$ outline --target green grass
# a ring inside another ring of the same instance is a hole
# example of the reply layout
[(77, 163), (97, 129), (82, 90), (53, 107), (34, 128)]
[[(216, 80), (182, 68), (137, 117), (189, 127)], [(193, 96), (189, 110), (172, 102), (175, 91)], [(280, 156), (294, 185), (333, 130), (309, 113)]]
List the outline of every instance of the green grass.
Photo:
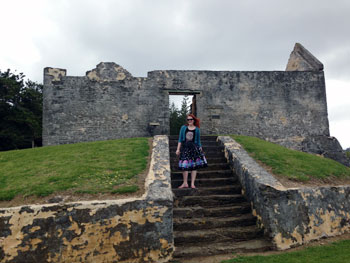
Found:
[(53, 146), (30, 149), (0, 152), (0, 200), (12, 200), (16, 195), (29, 196), (33, 195), (40, 196), (46, 196), (56, 192), (72, 189), (77, 193), (117, 193), (134, 192), (138, 190), (137, 185), (128, 185), (134, 177), (146, 169), (149, 152), (148, 138), (134, 138), (130, 139), (125, 139)]
[(265, 256), (239, 256), (236, 258), (229, 260), (222, 261), (222, 263), (279, 263), (283, 262), (284, 263), (346, 263), (350, 262), (350, 240), (345, 240), (330, 244), (330, 245), (310, 247), (299, 251), (292, 252), (288, 252), (280, 254)]
[(291, 150), (277, 144), (272, 143), (253, 137), (237, 135), (231, 135), (235, 140), (242, 145), (247, 152), (255, 159), (261, 162), (271, 168), (273, 174), (284, 176), (292, 180), (301, 181), (308, 181), (312, 178), (323, 179), (328, 178), (332, 176), (340, 178), (344, 178), (345, 177), (350, 179), (350, 168), (347, 167), (333, 160), (310, 154), (293, 150)]

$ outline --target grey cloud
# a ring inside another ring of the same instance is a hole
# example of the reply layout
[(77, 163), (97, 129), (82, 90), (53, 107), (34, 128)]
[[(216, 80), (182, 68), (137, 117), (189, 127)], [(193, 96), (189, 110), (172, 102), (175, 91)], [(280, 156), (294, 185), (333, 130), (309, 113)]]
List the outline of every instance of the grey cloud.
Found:
[(247, 0), (243, 1), (215, 0), (171, 1), (105, 1), (101, 4), (95, 1), (63, 1), (51, 2), (47, 9), (47, 14), (57, 26), (58, 34), (50, 38), (40, 37), (34, 40), (43, 57), (38, 65), (68, 68), (68, 74), (77, 75), (83, 74), (101, 61), (112, 61), (120, 64), (136, 76), (145, 76), (148, 71), (159, 69), (195, 69), (218, 70), (284, 70), (295, 42), (300, 42), (324, 63), (328, 76), (346, 78), (350, 68), (346, 62), (348, 57), (332, 59), (329, 54), (343, 46), (349, 46), (350, 37), (347, 33), (350, 22), (349, 12), (350, 1), (320, 1), (312, 0), (278, 1), (274, 0), (260, 1)]

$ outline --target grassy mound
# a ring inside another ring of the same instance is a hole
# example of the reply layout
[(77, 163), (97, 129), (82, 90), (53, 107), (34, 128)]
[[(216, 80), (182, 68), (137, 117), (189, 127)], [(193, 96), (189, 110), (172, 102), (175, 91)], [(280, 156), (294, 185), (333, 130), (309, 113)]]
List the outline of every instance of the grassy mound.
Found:
[[(39, 148), (0, 152), (0, 200), (12, 200), (16, 195), (28, 196), (32, 195), (41, 196), (46, 196), (55, 192), (72, 189), (77, 193), (116, 193), (135, 192), (139, 188), (135, 185), (128, 185), (129, 180), (146, 169), (149, 152), (148, 138), (133, 138), (131, 139), (125, 139), (83, 143), (54, 146), (50, 146)], [(116, 187), (122, 185), (126, 185), (122, 187)]]
[(235, 135), (231, 135), (235, 140), (242, 145), (247, 152), (255, 159), (261, 162), (271, 168), (273, 174), (283, 176), (293, 180), (302, 181), (308, 181), (313, 178), (324, 179), (332, 176), (340, 178), (350, 178), (350, 168), (347, 167), (333, 160), (310, 154), (293, 150), (291, 150), (277, 144), (271, 143), (254, 137)]
[(300, 251), (281, 253), (283, 254), (264, 256), (240, 256), (236, 258), (229, 260), (222, 261), (222, 263), (277, 263), (281, 262), (286, 263), (299, 263), (303, 262), (314, 263), (341, 263), (350, 262), (350, 240), (346, 240), (329, 244), (331, 245), (310, 247), (306, 249)]

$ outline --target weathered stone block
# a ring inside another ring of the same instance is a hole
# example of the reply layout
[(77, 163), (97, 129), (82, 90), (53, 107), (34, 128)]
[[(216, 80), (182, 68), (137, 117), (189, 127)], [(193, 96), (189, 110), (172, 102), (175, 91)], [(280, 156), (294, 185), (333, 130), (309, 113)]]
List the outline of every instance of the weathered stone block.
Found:
[(36, 205), (8, 208), (0, 208), (0, 261), (5, 263), (42, 262), (132, 262), (167, 262), (172, 256), (174, 250), (172, 213), (173, 201), (170, 179), (169, 146), (167, 136), (155, 136), (150, 167), (145, 184), (145, 193), (142, 197), (116, 200), (90, 201), (71, 203), (61, 203), (42, 205)]
[(286, 188), (268, 172), (256, 163), (240, 145), (230, 137), (221, 136), (217, 138), (224, 144), (226, 156), (239, 178), (245, 195), (252, 205), (253, 213), (257, 216), (260, 226), (273, 241), (277, 249), (283, 250), (325, 237), (336, 236), (350, 231), (350, 185), (331, 187), (322, 187)]

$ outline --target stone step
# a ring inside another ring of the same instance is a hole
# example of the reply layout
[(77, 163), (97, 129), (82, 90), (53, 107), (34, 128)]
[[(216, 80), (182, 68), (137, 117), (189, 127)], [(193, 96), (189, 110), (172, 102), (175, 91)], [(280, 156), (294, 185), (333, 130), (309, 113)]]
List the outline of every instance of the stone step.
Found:
[(181, 188), (183, 189), (176, 188), (172, 190), (176, 197), (189, 196), (193, 196), (214, 195), (222, 195), (237, 194), (241, 194), (241, 186), (239, 185), (235, 185), (231, 186), (213, 187), (203, 187), (194, 189), (190, 188)]
[(242, 252), (248, 253), (249, 252), (260, 252), (267, 251), (272, 249), (272, 244), (264, 238), (258, 238), (260, 239), (255, 239), (247, 241), (236, 242), (208, 243), (201, 243), (200, 246), (189, 246), (185, 244), (175, 247), (174, 260), (184, 258), (192, 258), (197, 257), (214, 255), (235, 253)]
[[(221, 146), (221, 143), (216, 141), (201, 141), (202, 147), (213, 146)], [(173, 147), (177, 147), (178, 143), (178, 140), (169, 140), (169, 146), (171, 147), (175, 146)]]
[[(207, 157), (214, 157), (218, 158), (221, 157), (219, 158), (225, 157), (225, 155), (223, 151), (212, 151), (208, 152), (204, 152), (206, 153), (204, 154), (207, 159), (209, 158)], [(171, 162), (175, 160), (175, 162), (178, 158), (175, 151), (171, 151), (169, 152), (170, 154), (170, 162)]]
[[(201, 168), (198, 170), (202, 171), (206, 171), (223, 170), (230, 170), (230, 165), (227, 163), (208, 163), (208, 166), (204, 168)], [(170, 165), (171, 169), (171, 170), (175, 172), (176, 171), (181, 171), (179, 170), (178, 169), (178, 163), (174, 163)]]
[[(222, 151), (223, 153), (224, 148), (223, 146), (219, 146), (215, 145), (216, 146), (202, 146), (203, 150), (205, 153), (215, 151)], [(176, 146), (170, 146), (169, 148), (170, 152), (176, 152), (177, 148)]]
[(208, 162), (208, 164), (211, 163), (228, 163), (227, 158), (226, 160), (226, 156), (225, 158), (224, 155), (217, 157), (209, 157), (209, 159), (207, 155), (206, 158)]
[(192, 219), (184, 218), (173, 218), (173, 227), (174, 231), (182, 231), (210, 229), (214, 229), (232, 227), (251, 226), (256, 225), (256, 218), (251, 214), (238, 215), (240, 216), (219, 218), (217, 217), (191, 218)]
[(173, 218), (178, 218), (176, 217), (185, 218), (190, 218), (195, 217), (193, 218), (210, 217), (230, 217), (245, 214), (247, 213), (251, 213), (251, 206), (249, 202), (243, 202), (241, 203), (236, 205), (230, 206), (224, 206), (208, 208), (194, 206), (196, 207), (180, 207), (178, 208), (174, 207), (173, 212)]
[(217, 207), (223, 205), (229, 205), (238, 204), (242, 202), (246, 202), (246, 200), (244, 196), (240, 194), (231, 194), (229, 195), (218, 195), (196, 196), (187, 196), (177, 197), (174, 201), (174, 207), (186, 207), (191, 206), (212, 207)]
[[(204, 141), (215, 141), (217, 140), (217, 136), (211, 136), (205, 135), (201, 135), (200, 138), (201, 142)], [(179, 135), (170, 135), (169, 138), (169, 140), (175, 140), (177, 141), (179, 137)]]
[[(220, 170), (206, 171), (204, 169), (202, 170), (197, 171), (196, 180), (198, 179), (213, 178), (233, 178), (238, 179), (238, 177), (232, 173), (232, 171), (228, 169), (224, 170)], [(179, 180), (183, 178), (183, 176), (182, 171), (178, 170), (178, 171), (171, 172), (171, 179), (174, 180)], [(190, 174), (190, 170), (188, 173), (188, 179), (190, 180), (191, 175)]]
[[(198, 177), (197, 175), (197, 178), (195, 182), (196, 187), (198, 188), (202, 187), (221, 186), (231, 186), (236, 184), (237, 182), (238, 184), (238, 179), (237, 177), (219, 178), (208, 178)], [(171, 182), (172, 188), (178, 188), (183, 182), (183, 180), (179, 178), (180, 179), (173, 179)], [(188, 179), (188, 184), (190, 181), (190, 179)]]
[(198, 243), (213, 242), (223, 242), (244, 241), (261, 237), (263, 236), (263, 232), (254, 225), (251, 226), (235, 227), (219, 228), (203, 230), (178, 231), (174, 231), (174, 240), (175, 246), (181, 245), (183, 244), (190, 245), (194, 244), (199, 245)]

